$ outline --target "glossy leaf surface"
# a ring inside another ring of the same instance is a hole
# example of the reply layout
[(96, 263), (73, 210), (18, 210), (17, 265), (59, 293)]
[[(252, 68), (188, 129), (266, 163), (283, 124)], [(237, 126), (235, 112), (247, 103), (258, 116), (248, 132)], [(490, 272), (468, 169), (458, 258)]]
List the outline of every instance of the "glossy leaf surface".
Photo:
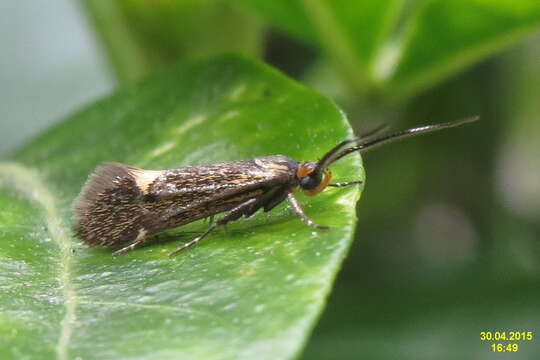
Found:
[[(11, 357), (130, 359), (154, 358), (165, 359), (195, 358), (210, 359), (288, 359), (299, 352), (321, 310), (334, 278), (351, 240), (355, 222), (355, 203), (359, 196), (359, 187), (329, 189), (317, 197), (309, 198), (299, 195), (306, 211), (316, 222), (332, 226), (332, 231), (318, 232), (307, 226), (282, 204), (268, 214), (260, 213), (216, 231), (201, 243), (174, 258), (167, 257), (166, 253), (206, 228), (208, 224), (201, 221), (165, 233), (159, 242), (116, 258), (111, 256), (111, 249), (85, 247), (70, 231), (70, 205), (90, 172), (102, 161), (117, 161), (149, 169), (161, 169), (248, 158), (271, 154), (285, 154), (300, 160), (315, 160), (339, 141), (352, 135), (346, 120), (331, 101), (264, 66), (246, 59), (231, 56), (184, 62), (135, 86), (123, 90), (83, 110), (41, 136), (0, 165), (0, 352)], [(350, 157), (332, 167), (335, 181), (364, 177), (359, 157)]]

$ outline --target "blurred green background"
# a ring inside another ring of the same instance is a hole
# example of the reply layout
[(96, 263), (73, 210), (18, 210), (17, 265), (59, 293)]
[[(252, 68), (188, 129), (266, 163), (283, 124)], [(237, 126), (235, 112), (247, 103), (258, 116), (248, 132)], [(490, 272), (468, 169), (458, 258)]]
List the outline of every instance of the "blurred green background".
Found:
[[(515, 0), (382, 1), (372, 2), (307, 0), (303, 1), (194, 1), (90, 0), (82, 2), (35, 0), (31, 1), (3, 1), (0, 5), (0, 42), (2, 49), (0, 72), (0, 155), (4, 156), (38, 132), (69, 113), (117, 87), (128, 84), (186, 56), (232, 52), (258, 57), (286, 74), (332, 98), (346, 113), (358, 134), (379, 123), (390, 123), (394, 129), (453, 120), (478, 113), (483, 120), (473, 125), (391, 145), (366, 155), (367, 185), (358, 209), (357, 237), (335, 285), (327, 307), (306, 348), (304, 359), (492, 359), (490, 343), (478, 340), (480, 331), (512, 330), (540, 332), (539, 306), (540, 300), (540, 112), (540, 6), (537, 1)], [(514, 359), (540, 358), (540, 342), (521, 342)]]

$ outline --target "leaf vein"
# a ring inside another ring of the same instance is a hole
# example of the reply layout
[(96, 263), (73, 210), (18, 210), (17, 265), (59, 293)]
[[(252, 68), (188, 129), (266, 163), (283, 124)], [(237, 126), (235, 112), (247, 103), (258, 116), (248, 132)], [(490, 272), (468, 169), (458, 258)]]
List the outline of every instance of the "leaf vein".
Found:
[(69, 359), (68, 348), (71, 339), (76, 318), (77, 296), (72, 281), (72, 264), (73, 260), (72, 251), (72, 244), (64, 229), (56, 202), (52, 192), (41, 178), (38, 171), (18, 163), (10, 162), (2, 162), (0, 165), (0, 184), (7, 185), (43, 207), (45, 216), (45, 222), (52, 238), (60, 250), (59, 259), (58, 279), (65, 302), (65, 314), (61, 322), (60, 333), (58, 341), (56, 345), (56, 352), (58, 360), (65, 360)]

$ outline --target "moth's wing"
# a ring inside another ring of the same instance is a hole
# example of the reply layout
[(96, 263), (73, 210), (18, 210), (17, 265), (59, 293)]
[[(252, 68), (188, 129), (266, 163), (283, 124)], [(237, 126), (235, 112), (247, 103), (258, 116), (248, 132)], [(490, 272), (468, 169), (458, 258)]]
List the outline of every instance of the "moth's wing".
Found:
[[(259, 187), (269, 187), (289, 181), (290, 170), (283, 168), (264, 168), (258, 165), (255, 160), (239, 161), (181, 168), (162, 171), (145, 189), (145, 194), (155, 199), (163, 200), (169, 198), (177, 198), (181, 197), (186, 206), (199, 202), (208, 202), (226, 196), (230, 196)], [(137, 178), (148, 171), (143, 170), (142, 173), (134, 172)]]
[(294, 160), (283, 156), (269, 156), (250, 160), (215, 164), (160, 171), (144, 170), (117, 163), (107, 163), (97, 168), (87, 181), (73, 207), (75, 221), (74, 229), (78, 236), (88, 245), (115, 245), (133, 241), (139, 237), (196, 220), (232, 208), (240, 202), (263, 194), (277, 186), (285, 186), (294, 172)]
[[(288, 187), (295, 170), (295, 162), (290, 166), (281, 165), (278, 161), (281, 157), (272, 156), (250, 160), (166, 170), (147, 188), (147, 196), (152, 202), (148, 204), (150, 209), (155, 208), (163, 208), (163, 204), (168, 204), (160, 216), (164, 222), (168, 222), (167, 227), (176, 226), (194, 221), (201, 218), (225, 211), (251, 198), (264, 196), (261, 200), (265, 200), (264, 195), (269, 192), (274, 193), (276, 188)], [(265, 203), (257, 203), (253, 212)], [(270, 158), (274, 162), (260, 160)], [(290, 162), (295, 160), (284, 157)], [(263, 166), (270, 163), (272, 166)]]

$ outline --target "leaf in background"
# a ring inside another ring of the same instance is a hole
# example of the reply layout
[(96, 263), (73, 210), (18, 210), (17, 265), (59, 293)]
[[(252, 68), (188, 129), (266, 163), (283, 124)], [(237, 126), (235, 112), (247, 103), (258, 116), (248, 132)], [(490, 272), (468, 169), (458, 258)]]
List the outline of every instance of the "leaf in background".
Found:
[(390, 73), (386, 74), (388, 82), (387, 86), (390, 91), (399, 96), (409, 96), (446, 78), (460, 71), (471, 64), (479, 61), (521, 40), (539, 29), (540, 23), (540, 2), (536, 0), (434, 0), (425, 2), (412, 17), (402, 43), (399, 57), (394, 69), (389, 68)]
[(430, 0), (404, 5), (402, 0), (365, 1), (294, 0), (258, 1), (236, 0), (250, 8), (254, 8), (277, 27), (304, 41), (315, 45), (322, 49), (327, 57), (331, 58), (344, 79), (357, 94), (367, 91), (382, 91), (393, 97), (403, 98), (412, 96), (475, 63), (515, 43), (538, 29), (540, 25), (540, 2), (536, 0)]
[[(166, 240), (118, 257), (111, 257), (111, 249), (89, 248), (70, 236), (70, 205), (89, 173), (102, 161), (118, 161), (151, 169), (170, 168), (281, 153), (302, 160), (315, 160), (339, 141), (352, 135), (343, 116), (332, 102), (284, 77), (267, 67), (238, 57), (221, 57), (208, 60), (184, 62), (156, 76), (94, 104), (38, 138), (0, 166), (0, 351), (12, 357), (125, 359), (131, 358), (288, 359), (300, 351), (320, 311), (351, 240), (355, 222), (355, 203), (359, 195), (359, 188), (330, 189), (317, 197), (301, 199), (307, 212), (318, 223), (334, 226), (329, 232), (314, 232), (282, 205), (267, 214), (261, 213), (228, 225), (228, 231), (218, 230), (198, 245), (174, 258), (167, 257), (166, 253), (209, 226), (200, 221), (162, 235)], [(332, 168), (336, 179), (364, 178), (359, 157), (350, 157)]]
[(249, 8), (254, 8), (279, 28), (298, 38), (323, 49), (327, 56), (334, 61), (337, 70), (353, 90), (362, 93), (372, 82), (373, 67), (379, 49), (393, 27), (402, 4), (402, 0), (360, 1), (353, 1), (341, 0), (337, 1), (317, 0), (280, 0), (274, 1), (254, 0), (236, 0)]
[(258, 55), (262, 44), (262, 29), (259, 22), (243, 10), (231, 6), (228, 2), (220, 0), (185, 0), (181, 1), (173, 0), (150, 1), (142, 0), (121, 0), (117, 1), (101, 0), (85, 0), (83, 3), (103, 43), (118, 79), (122, 82), (129, 82), (140, 78), (163, 66), (174, 63), (185, 56), (217, 54), (224, 52), (231, 52), (249, 55)]

